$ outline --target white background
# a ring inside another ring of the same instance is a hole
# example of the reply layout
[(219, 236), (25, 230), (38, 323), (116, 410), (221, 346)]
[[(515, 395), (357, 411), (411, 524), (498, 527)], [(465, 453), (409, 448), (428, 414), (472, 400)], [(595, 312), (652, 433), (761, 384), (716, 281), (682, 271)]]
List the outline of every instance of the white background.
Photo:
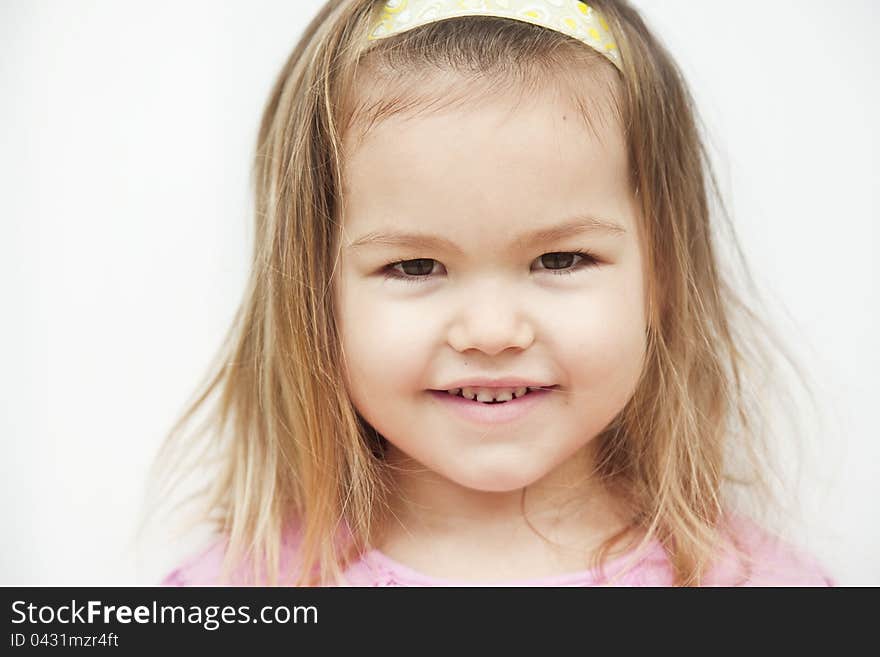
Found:
[[(0, 259), (4, 314), (1, 324), (0, 433), (2, 437), (0, 584), (118, 584), (155, 582), (180, 552), (180, 545), (160, 545), (144, 555), (132, 543), (148, 464), (215, 352), (243, 291), (250, 246), (249, 167), (259, 116), (274, 78), (319, 1), (151, 2), (2, 0), (0, 7)], [(869, 0), (839, 2), (780, 0), (747, 3), (640, 0), (635, 3), (678, 60), (697, 97), (742, 242), (759, 285), (772, 301), (781, 329), (818, 387), (826, 426), (817, 437), (822, 473), (801, 500), (810, 530), (801, 539), (845, 585), (880, 584), (880, 520), (878, 516), (880, 444), (876, 421), (878, 351), (878, 155), (880, 4)]]

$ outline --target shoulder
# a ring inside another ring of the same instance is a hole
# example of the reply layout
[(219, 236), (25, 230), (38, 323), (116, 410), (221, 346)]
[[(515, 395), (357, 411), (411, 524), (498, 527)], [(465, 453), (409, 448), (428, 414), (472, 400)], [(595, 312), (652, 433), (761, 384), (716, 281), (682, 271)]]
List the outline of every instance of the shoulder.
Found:
[(221, 568), (228, 541), (222, 537), (215, 537), (210, 544), (182, 561), (179, 565), (163, 578), (161, 586), (197, 586), (216, 585), (220, 584)]
[[(225, 578), (223, 571), (223, 564), (229, 544), (229, 536), (218, 534), (212, 537), (207, 544), (185, 559), (161, 580), (161, 586), (223, 586), (228, 585), (237, 586), (250, 584), (249, 579), (253, 564), (248, 561), (236, 565)], [(300, 532), (295, 529), (284, 532), (279, 552), (281, 573), (289, 573), (294, 570), (296, 560), (299, 554)]]
[[(751, 519), (741, 515), (730, 515), (727, 523), (729, 540), (725, 545), (719, 558), (706, 575), (705, 582), (706, 586), (755, 586), (759, 587), (782, 586), (816, 587), (837, 586), (836, 580), (816, 558), (803, 549), (765, 529)], [(731, 542), (738, 547), (738, 551), (732, 547)]]

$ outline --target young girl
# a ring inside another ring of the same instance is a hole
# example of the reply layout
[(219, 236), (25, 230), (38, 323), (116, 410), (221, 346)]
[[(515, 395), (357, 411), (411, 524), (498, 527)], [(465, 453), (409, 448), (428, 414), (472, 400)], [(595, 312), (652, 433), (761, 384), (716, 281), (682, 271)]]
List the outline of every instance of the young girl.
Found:
[[(721, 270), (709, 207), (718, 194), (684, 80), (668, 54), (627, 1), (623, 0), (387, 0), (331, 0), (319, 11), (283, 68), (265, 108), (255, 155), (255, 246), (248, 289), (215, 372), (172, 432), (160, 458), (179, 474), (204, 463), (199, 446), (219, 464), (199, 512), (217, 525), (213, 542), (164, 578), (165, 584), (520, 585), (829, 585), (834, 581), (813, 558), (756, 521), (772, 498), (759, 379), (771, 365), (752, 327), (757, 321)], [(185, 430), (202, 407), (211, 412), (201, 433)]]

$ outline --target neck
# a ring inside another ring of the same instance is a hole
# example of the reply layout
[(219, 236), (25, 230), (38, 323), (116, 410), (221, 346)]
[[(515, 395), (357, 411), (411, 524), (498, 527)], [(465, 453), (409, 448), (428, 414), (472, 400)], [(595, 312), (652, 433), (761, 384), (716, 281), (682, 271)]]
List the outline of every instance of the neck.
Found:
[(418, 560), (411, 555), (442, 552), (441, 560), (457, 550), (474, 555), (483, 553), (488, 559), (520, 550), (523, 558), (559, 560), (567, 557), (580, 559), (627, 525), (622, 514), (593, 472), (594, 458), (589, 445), (541, 479), (525, 487), (503, 492), (491, 492), (469, 489), (427, 469), (389, 444), (386, 457), (394, 472), (397, 486), (394, 504), (377, 547), (394, 558)]

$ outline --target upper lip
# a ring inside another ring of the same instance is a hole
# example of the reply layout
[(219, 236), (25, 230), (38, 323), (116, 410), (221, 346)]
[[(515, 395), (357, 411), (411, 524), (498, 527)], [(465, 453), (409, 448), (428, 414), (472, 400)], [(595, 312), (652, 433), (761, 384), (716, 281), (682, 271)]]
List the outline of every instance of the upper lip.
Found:
[(532, 379), (509, 376), (511, 377), (498, 378), (480, 377), (456, 380), (439, 390), (448, 390), (467, 387), (476, 388), (509, 388), (532, 387), (536, 388), (543, 387), (552, 387), (553, 384), (540, 383), (537, 379)]

